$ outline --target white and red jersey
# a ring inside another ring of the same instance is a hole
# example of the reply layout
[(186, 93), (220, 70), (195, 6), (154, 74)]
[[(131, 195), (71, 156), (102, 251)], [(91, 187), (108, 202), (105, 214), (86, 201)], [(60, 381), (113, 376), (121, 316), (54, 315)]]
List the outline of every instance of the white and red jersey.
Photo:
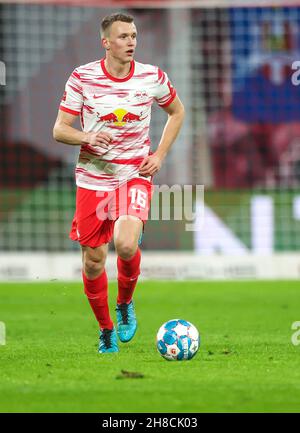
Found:
[(60, 109), (69, 113), (80, 116), (82, 129), (86, 132), (96, 132), (103, 131), (111, 134), (113, 138), (107, 149), (82, 144), (76, 168), (76, 184), (81, 187), (94, 190), (113, 190), (128, 180), (139, 176), (138, 168), (142, 161), (150, 152), (149, 128), (151, 115), (151, 106), (155, 100), (162, 108), (168, 106), (176, 96), (176, 91), (172, 86), (166, 74), (157, 67), (132, 61), (130, 73), (124, 78), (118, 78), (111, 76), (105, 68), (104, 59), (86, 64), (75, 69), (67, 81), (64, 94), (61, 102)]

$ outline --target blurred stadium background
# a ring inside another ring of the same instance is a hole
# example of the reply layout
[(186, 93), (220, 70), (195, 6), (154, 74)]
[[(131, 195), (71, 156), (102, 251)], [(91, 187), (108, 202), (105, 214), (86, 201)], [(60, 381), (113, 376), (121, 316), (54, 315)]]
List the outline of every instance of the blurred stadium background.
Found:
[[(127, 11), (133, 15), (139, 32), (136, 61), (158, 65), (168, 73), (186, 107), (186, 119), (182, 132), (155, 181), (156, 185), (205, 185), (204, 223), (201, 210), (202, 202), (194, 193), (194, 230), (186, 230), (186, 220), (157, 221), (151, 220), (147, 223), (143, 244), (144, 257), (143, 278), (300, 278), (300, 89), (297, 85), (297, 70), (294, 62), (300, 61), (300, 1), (231, 0), (173, 1), (163, 0), (113, 1), (0, 1), (0, 56), (2, 71), (0, 90), (1, 137), (0, 158), (0, 280), (57, 279), (75, 279), (80, 277), (80, 257), (78, 245), (69, 240), (68, 234), (75, 204), (74, 168), (79, 148), (56, 143), (52, 137), (52, 129), (67, 78), (75, 67), (104, 56), (99, 39), (99, 24), (102, 17), (115, 11)], [(151, 135), (153, 150), (157, 145), (166, 117), (160, 109), (154, 108)], [(115, 266), (113, 259), (108, 263), (110, 276), (114, 276)], [(181, 192), (176, 192), (171, 202), (171, 208), (177, 199)]]

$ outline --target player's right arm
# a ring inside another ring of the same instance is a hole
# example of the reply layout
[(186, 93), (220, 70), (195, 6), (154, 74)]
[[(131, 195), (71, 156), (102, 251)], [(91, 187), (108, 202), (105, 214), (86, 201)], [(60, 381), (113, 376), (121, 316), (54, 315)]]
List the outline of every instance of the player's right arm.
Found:
[(83, 96), (83, 89), (79, 71), (75, 69), (70, 76), (66, 83), (65, 89), (56, 121), (53, 130), (53, 136), (56, 141), (71, 145), (88, 145), (100, 147), (106, 150), (112, 139), (109, 133), (101, 132), (86, 132), (78, 130), (72, 126), (82, 110), (84, 97)]
[(111, 135), (105, 132), (86, 132), (78, 130), (72, 126), (77, 118), (78, 116), (59, 110), (55, 124), (53, 130), (53, 136), (56, 141), (71, 145), (89, 145), (107, 149), (112, 139)]

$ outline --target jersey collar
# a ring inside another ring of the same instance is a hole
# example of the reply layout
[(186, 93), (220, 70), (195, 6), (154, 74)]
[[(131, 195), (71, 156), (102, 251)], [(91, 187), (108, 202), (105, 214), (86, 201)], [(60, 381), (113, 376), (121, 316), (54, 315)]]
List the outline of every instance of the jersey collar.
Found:
[(118, 78), (111, 75), (107, 70), (105, 66), (105, 58), (102, 58), (100, 62), (102, 70), (105, 76), (111, 80), (117, 82), (123, 82), (127, 81), (133, 76), (135, 68), (135, 63), (133, 59), (131, 62), (131, 68), (129, 73), (126, 77), (122, 78)]

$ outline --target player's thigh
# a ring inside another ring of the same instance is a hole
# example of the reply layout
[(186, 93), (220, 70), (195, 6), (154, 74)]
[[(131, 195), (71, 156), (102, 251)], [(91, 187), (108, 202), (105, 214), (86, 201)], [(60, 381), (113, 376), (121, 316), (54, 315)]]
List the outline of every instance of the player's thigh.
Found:
[(97, 270), (104, 268), (107, 256), (108, 250), (108, 244), (104, 244), (100, 246), (93, 248), (94, 247), (85, 246), (81, 245), (82, 253), (82, 260), (84, 268), (87, 268), (91, 270)]
[(138, 241), (143, 227), (143, 223), (141, 219), (135, 216), (129, 215), (121, 215), (116, 221), (114, 227), (114, 242), (117, 253), (121, 250), (129, 255), (134, 254), (138, 245)]

